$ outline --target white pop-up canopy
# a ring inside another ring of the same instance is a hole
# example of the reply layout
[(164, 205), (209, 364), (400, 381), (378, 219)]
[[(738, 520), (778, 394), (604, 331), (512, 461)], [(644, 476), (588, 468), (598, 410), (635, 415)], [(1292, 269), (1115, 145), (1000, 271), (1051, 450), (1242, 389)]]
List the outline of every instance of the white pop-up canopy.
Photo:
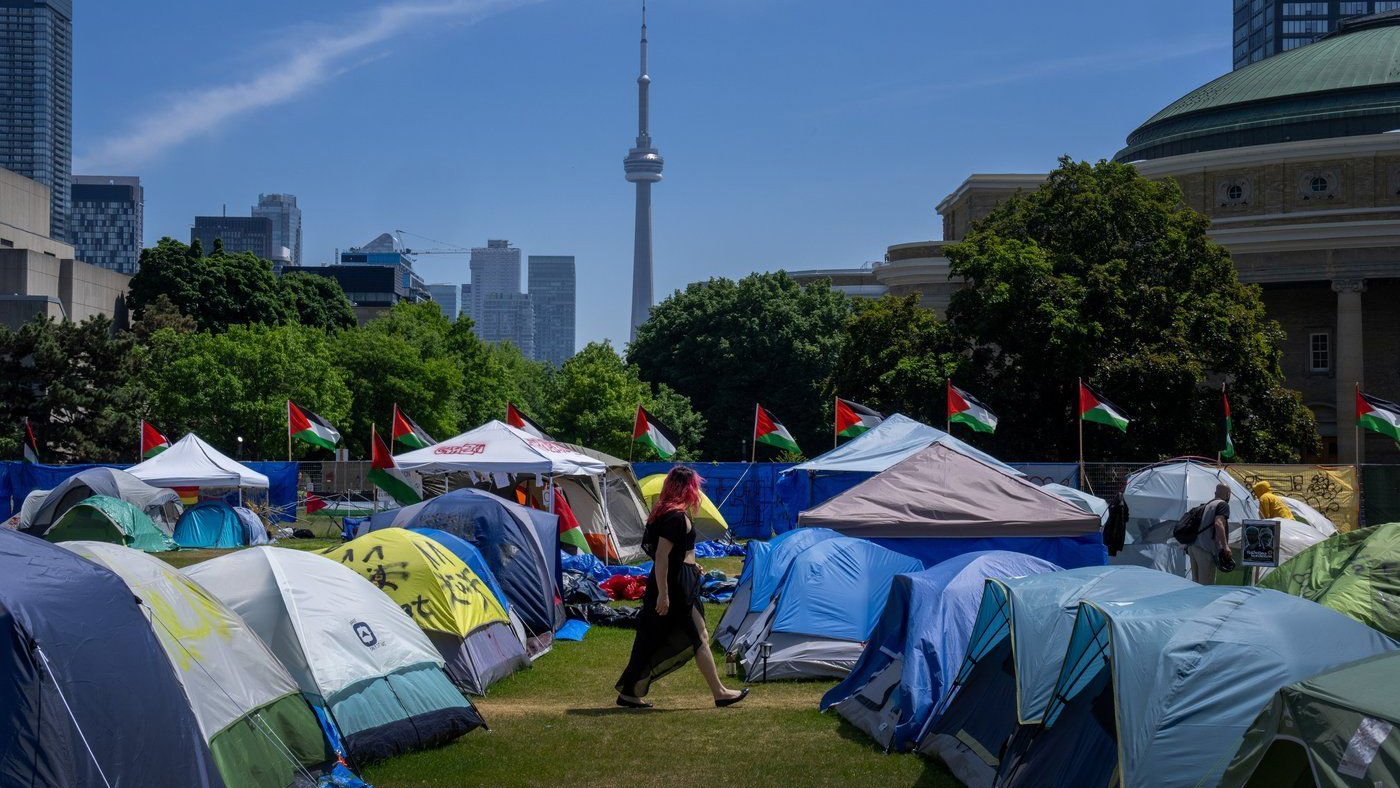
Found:
[(147, 483), (161, 487), (234, 487), (269, 488), (268, 476), (253, 470), (218, 451), (191, 432), (156, 456), (128, 469), (130, 474)]
[(539, 438), (497, 420), (437, 444), (396, 456), (395, 460), (399, 468), (424, 473), (533, 474), (549, 476), (603, 476), (608, 469), (605, 462), (577, 451), (565, 444)]

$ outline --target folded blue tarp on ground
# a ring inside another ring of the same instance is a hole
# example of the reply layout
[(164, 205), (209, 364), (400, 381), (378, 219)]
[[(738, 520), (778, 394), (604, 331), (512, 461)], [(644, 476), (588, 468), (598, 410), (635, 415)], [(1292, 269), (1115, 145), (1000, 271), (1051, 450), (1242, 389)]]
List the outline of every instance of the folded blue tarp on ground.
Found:
[(695, 551), (697, 558), (712, 558), (734, 556), (742, 556), (746, 553), (744, 547), (738, 544), (715, 541), (702, 541), (695, 544)]
[(589, 623), (576, 619), (569, 619), (555, 634), (555, 640), (572, 641), (582, 641), (591, 627)]

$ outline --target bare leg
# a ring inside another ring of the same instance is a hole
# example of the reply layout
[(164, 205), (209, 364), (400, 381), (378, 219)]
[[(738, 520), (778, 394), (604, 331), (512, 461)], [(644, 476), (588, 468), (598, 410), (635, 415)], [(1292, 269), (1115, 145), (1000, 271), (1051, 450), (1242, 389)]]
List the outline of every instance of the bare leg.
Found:
[(696, 661), (699, 669), (709, 686), (715, 700), (722, 700), (737, 697), (740, 693), (726, 688), (720, 679), (709, 644), (709, 634), (704, 621), (698, 611), (692, 610), (692, 615), (701, 634), (701, 640), (704, 645), (696, 649)]

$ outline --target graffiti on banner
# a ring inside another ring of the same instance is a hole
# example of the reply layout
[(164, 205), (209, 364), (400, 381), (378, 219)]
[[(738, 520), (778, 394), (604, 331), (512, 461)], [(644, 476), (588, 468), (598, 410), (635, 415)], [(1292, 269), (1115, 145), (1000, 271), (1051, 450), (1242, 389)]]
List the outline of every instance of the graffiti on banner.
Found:
[(1274, 493), (1304, 502), (1331, 520), (1339, 532), (1348, 532), (1359, 527), (1357, 484), (1355, 468), (1350, 466), (1292, 465), (1257, 465), (1240, 464), (1227, 466), (1228, 471), (1248, 489), (1259, 481), (1267, 481)]

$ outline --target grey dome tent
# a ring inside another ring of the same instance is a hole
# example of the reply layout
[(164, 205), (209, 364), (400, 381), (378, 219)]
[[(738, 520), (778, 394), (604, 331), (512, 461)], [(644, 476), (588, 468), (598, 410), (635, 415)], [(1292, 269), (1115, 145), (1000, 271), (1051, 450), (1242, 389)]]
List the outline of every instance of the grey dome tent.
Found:
[(96, 494), (126, 501), (144, 513), (167, 535), (171, 535), (175, 524), (182, 511), (179, 497), (173, 490), (151, 485), (123, 470), (115, 468), (96, 467), (77, 472), (49, 491), (35, 491), (26, 498), (24, 509), (32, 511), (22, 513), (19, 530), (41, 537), (67, 510)]

